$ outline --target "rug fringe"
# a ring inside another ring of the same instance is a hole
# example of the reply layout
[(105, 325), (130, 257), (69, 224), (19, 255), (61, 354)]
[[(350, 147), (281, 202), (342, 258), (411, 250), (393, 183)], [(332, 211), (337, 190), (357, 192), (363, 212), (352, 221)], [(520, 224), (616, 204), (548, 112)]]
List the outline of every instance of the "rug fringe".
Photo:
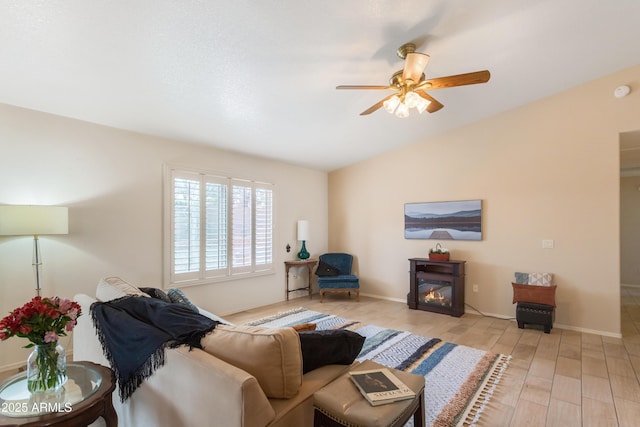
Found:
[(494, 393), (512, 357), (509, 355), (499, 354), (495, 361), (493, 366), (476, 393), (471, 400), (472, 403), (462, 416), (460, 422), (456, 425), (459, 427), (475, 427)]

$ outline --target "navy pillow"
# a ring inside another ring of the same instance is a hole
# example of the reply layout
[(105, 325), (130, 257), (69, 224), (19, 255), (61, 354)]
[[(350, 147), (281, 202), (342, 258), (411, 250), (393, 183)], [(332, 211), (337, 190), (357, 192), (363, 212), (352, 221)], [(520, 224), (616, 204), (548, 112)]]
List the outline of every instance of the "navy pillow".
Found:
[(323, 366), (332, 364), (349, 365), (354, 361), (360, 352), (366, 338), (350, 330), (315, 330), (317, 331), (299, 332), (303, 362), (303, 374)]
[(171, 300), (166, 293), (162, 290), (157, 288), (145, 287), (141, 287), (140, 290), (145, 293), (152, 297), (152, 298), (159, 299), (165, 302), (169, 303), (173, 302)]
[(187, 306), (197, 313), (199, 313), (198, 307), (191, 302), (181, 289), (173, 288), (167, 292), (168, 297), (170, 298), (171, 302), (176, 303), (182, 304)]
[(321, 261), (320, 261), (316, 270), (315, 274), (320, 277), (321, 276), (336, 276), (340, 274), (340, 271), (336, 268), (328, 264)]

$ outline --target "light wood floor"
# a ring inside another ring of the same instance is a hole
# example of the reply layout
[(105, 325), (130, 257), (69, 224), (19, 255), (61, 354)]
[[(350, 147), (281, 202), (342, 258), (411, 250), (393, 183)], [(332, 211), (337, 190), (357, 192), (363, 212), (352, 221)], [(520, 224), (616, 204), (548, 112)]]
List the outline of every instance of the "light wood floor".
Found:
[[(328, 295), (322, 304), (316, 294), (311, 301), (307, 296), (226, 316), (229, 321), (239, 324), (301, 306), (314, 310), (368, 323), (411, 332), (460, 344), (512, 355), (512, 360), (488, 407), (482, 415), (480, 425), (489, 427), (508, 426), (520, 427), (525, 426), (640, 426), (640, 288), (623, 287), (621, 292), (623, 339), (617, 339), (553, 328), (550, 335), (535, 329), (518, 329), (515, 321), (491, 318), (467, 313), (460, 318), (408, 309), (406, 304), (364, 297), (359, 303), (340, 295)], [(0, 372), (0, 380), (16, 372)]]
[(500, 353), (512, 355), (512, 360), (488, 407), (481, 417), (480, 425), (489, 427), (502, 426), (595, 426), (640, 426), (640, 288), (623, 287), (622, 292), (622, 312), (623, 338), (619, 339), (553, 328), (550, 335), (535, 329), (518, 329), (515, 321), (466, 314), (460, 318), (408, 309), (406, 304), (364, 297), (359, 303), (340, 295), (328, 296), (322, 304), (316, 295), (312, 300), (304, 297), (247, 311), (226, 317), (229, 321), (239, 324), (300, 306), (364, 322), (401, 330)]

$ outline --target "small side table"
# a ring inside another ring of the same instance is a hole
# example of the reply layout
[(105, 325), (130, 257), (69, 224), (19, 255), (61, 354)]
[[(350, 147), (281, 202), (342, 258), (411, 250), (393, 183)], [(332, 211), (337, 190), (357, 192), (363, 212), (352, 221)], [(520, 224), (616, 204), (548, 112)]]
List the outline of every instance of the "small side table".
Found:
[(27, 390), (26, 379), (26, 372), (19, 373), (6, 380), (0, 387), (0, 426), (45, 426), (70, 427), (87, 426), (101, 416), (108, 427), (117, 427), (118, 422), (112, 399), (112, 393), (116, 386), (115, 375), (111, 369), (91, 362), (82, 362), (67, 363), (67, 381), (61, 389), (53, 393), (32, 394)]
[(388, 369), (417, 394), (414, 398), (377, 406), (370, 405), (350, 379), (349, 374), (345, 374), (318, 391), (314, 393), (314, 427), (402, 427), (413, 416), (414, 427), (425, 427), (424, 390), (426, 380), (422, 376), (389, 368), (371, 361), (367, 360), (351, 369), (354, 371), (370, 370), (384, 368)]
[[(285, 293), (287, 302), (289, 299), (289, 293), (301, 290), (308, 290), (309, 296), (311, 299), (312, 291), (311, 285), (312, 283), (312, 271), (314, 267), (318, 260), (312, 259), (308, 259), (306, 260), (297, 260), (285, 261), (286, 292)], [(298, 288), (289, 290), (289, 271), (291, 267), (306, 267), (308, 270), (308, 278), (307, 287)]]

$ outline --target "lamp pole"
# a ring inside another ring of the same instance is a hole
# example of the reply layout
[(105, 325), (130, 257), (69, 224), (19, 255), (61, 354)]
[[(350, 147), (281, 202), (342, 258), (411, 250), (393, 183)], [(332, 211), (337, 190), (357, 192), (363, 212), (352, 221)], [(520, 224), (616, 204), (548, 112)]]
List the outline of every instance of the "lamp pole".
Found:
[(39, 240), (39, 235), (34, 235), (33, 259), (32, 264), (34, 268), (35, 275), (36, 281), (36, 296), (40, 296), (41, 292), (40, 281), (40, 268), (42, 264), (40, 249)]

